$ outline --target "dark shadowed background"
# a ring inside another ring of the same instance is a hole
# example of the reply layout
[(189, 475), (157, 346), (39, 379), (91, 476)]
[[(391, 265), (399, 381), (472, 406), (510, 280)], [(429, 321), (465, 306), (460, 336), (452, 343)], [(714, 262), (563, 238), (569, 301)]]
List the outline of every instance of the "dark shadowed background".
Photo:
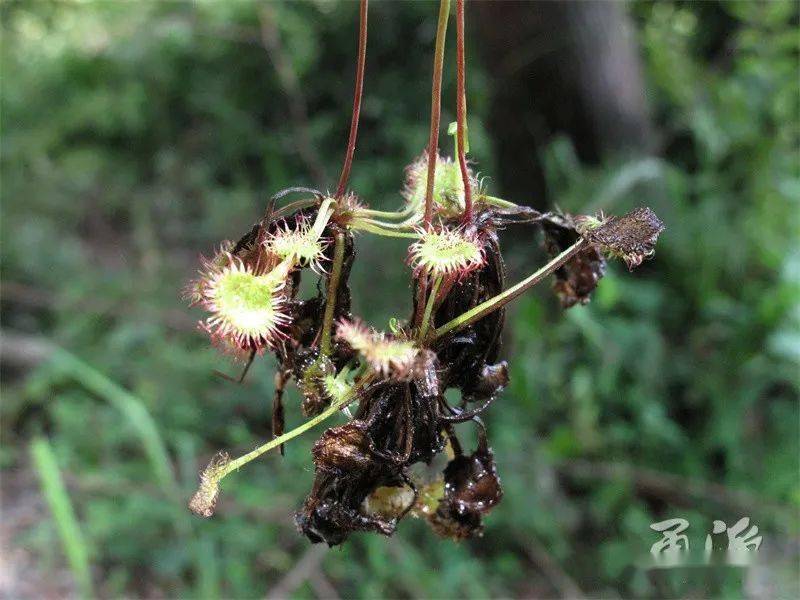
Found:
[[(470, 154), (495, 195), (540, 208), (621, 213), (636, 205), (650, 205), (667, 225), (654, 259), (632, 274), (615, 264), (590, 305), (563, 312), (545, 284), (517, 301), (508, 318), (504, 355), (511, 363), (511, 385), (485, 416), (506, 495), (487, 520), (484, 538), (459, 544), (437, 539), (423, 523), (409, 518), (392, 539), (362, 533), (332, 551), (298, 536), (291, 517), (312, 482), (311, 433), (228, 478), (217, 517), (203, 522), (184, 509), (199, 470), (216, 450), (245, 451), (268, 436), (273, 361), (258, 361), (244, 386), (232, 385), (212, 373), (238, 369), (213, 351), (194, 325), (201, 313), (182, 304), (179, 290), (197, 267), (197, 255), (247, 231), (272, 193), (290, 185), (335, 186), (349, 127), (358, 7), (354, 2), (2, 2), (2, 20), (2, 450), (1, 597), (34, 598), (86, 595), (153, 598), (358, 597), (798, 597), (800, 318), (800, 173), (798, 105), (798, 10), (796, 2), (467, 2)], [(372, 2), (362, 126), (350, 186), (375, 209), (398, 207), (404, 168), (427, 144), (430, 73), (437, 7), (436, 3)], [(691, 547), (699, 549), (716, 518), (732, 524), (747, 515), (764, 536), (757, 567), (647, 570), (648, 550), (660, 537), (648, 525), (671, 517), (687, 518)], [(377, 326), (408, 313), (410, 302), (405, 242), (360, 237), (353, 279), (355, 311)], [(539, 238), (517, 227), (503, 236), (512, 281), (544, 262)], [(443, 124), (454, 119), (455, 72), (451, 26), (445, 76)], [(287, 406), (289, 427), (302, 421), (294, 388)]]

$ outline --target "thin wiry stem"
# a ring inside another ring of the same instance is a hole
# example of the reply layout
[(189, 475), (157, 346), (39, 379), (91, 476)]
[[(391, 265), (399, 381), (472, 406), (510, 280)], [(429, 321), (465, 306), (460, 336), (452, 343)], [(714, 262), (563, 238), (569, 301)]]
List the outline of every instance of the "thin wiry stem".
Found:
[(587, 246), (584, 239), (579, 240), (534, 273), (520, 282), (501, 293), (481, 303), (438, 328), (429, 336), (434, 340), (438, 339), (445, 335), (463, 329), (502, 307), (542, 280), (560, 267)]
[(432, 80), (430, 129), (429, 139), (426, 190), (425, 200), (424, 223), (425, 228), (429, 229), (431, 225), (433, 209), (433, 196), (435, 180), (435, 173), (438, 154), (438, 144), (441, 110), (441, 89), (446, 33), (449, 16), (450, 0), (440, 0), (435, 47)]
[(347, 148), (344, 162), (337, 188), (336, 197), (341, 198), (345, 192), (349, 177), (355, 150), (360, 113), (365, 67), (367, 35), (368, 0), (360, 0), (359, 19), (359, 40), (352, 117)]
[(403, 221), (398, 223), (388, 222), (362, 216), (361, 213), (356, 213), (353, 222), (357, 221), (366, 223), (386, 229), (391, 229), (401, 231), (413, 231), (418, 222), (418, 219), (414, 218)]
[[(424, 227), (427, 231), (431, 226), (433, 207), (433, 195), (435, 184), (435, 174), (438, 155), (438, 140), (440, 124), (441, 106), (441, 85), (447, 24), (449, 17), (450, 0), (440, 0), (435, 47), (432, 81), (431, 106), (431, 118), (429, 140), (425, 204), (423, 222)], [(427, 291), (427, 278), (420, 278), (417, 283), (417, 308), (414, 318), (414, 324), (421, 327), (423, 319), (423, 306)]]
[(473, 209), (472, 204), (472, 193), (468, 168), (466, 162), (465, 152), (466, 118), (467, 109), (466, 104), (465, 81), (466, 77), (465, 68), (464, 25), (464, 0), (456, 0), (457, 50), (457, 154), (463, 182), (465, 207), (464, 214), (464, 221), (467, 225), (472, 222)]

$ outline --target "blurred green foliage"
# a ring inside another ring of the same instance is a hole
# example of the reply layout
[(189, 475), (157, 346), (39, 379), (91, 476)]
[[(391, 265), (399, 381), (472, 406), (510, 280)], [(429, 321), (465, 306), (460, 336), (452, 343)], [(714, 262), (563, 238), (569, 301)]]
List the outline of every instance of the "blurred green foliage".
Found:
[[(290, 185), (332, 186), (342, 159), (350, 109), (356, 22), (354, 3), (300, 3), (7, 3), (2, 4), (2, 221), (3, 331), (23, 340), (54, 343), (64, 349), (33, 370), (13, 361), (4, 365), (1, 463), (7, 488), (31, 486), (28, 445), (37, 435), (47, 435), (89, 547), (96, 592), (103, 596), (256, 597), (273, 588), (291, 569), (320, 560), (325, 577), (344, 597), (491, 597), (567, 594), (579, 588), (603, 596), (740, 594), (743, 575), (683, 583), (639, 569), (656, 537), (649, 523), (680, 515), (691, 521), (692, 544), (700, 546), (713, 518), (731, 523), (746, 514), (762, 529), (771, 585), (789, 597), (799, 591), (795, 567), (800, 499), (798, 394), (800, 258), (798, 236), (800, 197), (796, 6), (793, 2), (643, 3), (631, 7), (644, 57), (649, 99), (660, 134), (660, 157), (582, 166), (565, 139), (539, 150), (545, 158), (551, 199), (565, 210), (622, 212), (634, 205), (649, 204), (667, 225), (655, 259), (632, 275), (615, 265), (591, 305), (562, 313), (545, 288), (521, 299), (509, 319), (506, 353), (512, 364), (512, 385), (486, 418), (507, 496), (488, 520), (485, 538), (458, 545), (437, 539), (419, 522), (405, 521), (394, 539), (357, 535), (341, 549), (316, 557), (294, 531), (291, 516), (311, 484), (310, 435), (228, 479), (219, 514), (209, 522), (188, 518), (181, 504), (194, 488), (198, 470), (217, 449), (247, 449), (268, 435), (272, 360), (259, 361), (243, 387), (214, 377), (213, 369), (235, 370), (210, 349), (177, 296), (199, 253), (246, 231), (271, 193)], [(426, 144), (430, 53), (436, 26), (434, 3), (376, 3), (372, 8), (365, 102), (351, 186), (375, 208), (395, 207), (404, 168)], [(354, 277), (355, 309), (379, 327), (410, 310), (404, 242), (361, 238)], [(491, 175), (491, 133), (480, 125), (492, 92), (477, 60), (469, 73), (472, 154)], [(16, 543), (34, 553), (43, 571), (66, 563), (55, 522), (49, 518), (14, 531)], [(533, 243), (517, 244), (507, 254), (513, 277), (519, 277), (542, 260)], [(313, 570), (295, 592), (298, 597), (326, 595)], [(446, 73), (443, 124), (452, 119), (453, 68)], [(299, 93), (307, 107), (306, 119), (291, 111)], [(290, 398), (289, 427), (302, 420)], [(289, 79), (277, 75), (275, 65), (289, 65)]]

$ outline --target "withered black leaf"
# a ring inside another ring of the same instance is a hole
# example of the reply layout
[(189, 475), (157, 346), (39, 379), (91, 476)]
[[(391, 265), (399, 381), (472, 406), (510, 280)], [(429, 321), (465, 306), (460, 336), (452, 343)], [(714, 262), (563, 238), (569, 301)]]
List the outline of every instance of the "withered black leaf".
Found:
[[(577, 254), (556, 271), (553, 288), (563, 308), (569, 308), (577, 304), (588, 304), (592, 294), (606, 270), (606, 261), (599, 249), (590, 246)], [(572, 245), (580, 238), (576, 224), (570, 215), (546, 215), (541, 222), (544, 233), (544, 245), (547, 252), (551, 257), (555, 257)]]
[[(479, 382), (483, 368), (488, 363), (496, 361), (500, 351), (501, 335), (505, 319), (505, 311), (501, 308), (453, 337), (441, 340), (435, 348), (442, 369), (440, 378), (443, 388), (454, 387), (461, 389), (463, 395), (470, 396)], [(435, 312), (434, 323), (438, 327), (484, 301), (500, 293), (504, 288), (505, 268), (493, 219), (478, 219), (478, 235), (485, 240), (486, 264), (455, 284), (446, 298)]]
[(471, 401), (484, 400), (497, 395), (502, 392), (509, 382), (508, 365), (506, 361), (501, 361), (500, 363), (494, 364), (485, 364), (482, 369), (479, 377), (477, 378), (476, 383), (471, 389), (469, 395), (466, 399)]
[(430, 515), (429, 519), (435, 531), (445, 537), (460, 539), (482, 534), (482, 516), (491, 510), (501, 499), (503, 493), (491, 450), (487, 445), (482, 433), (477, 451), (469, 456), (459, 455), (449, 462), (444, 472), (444, 495), (435, 512)]

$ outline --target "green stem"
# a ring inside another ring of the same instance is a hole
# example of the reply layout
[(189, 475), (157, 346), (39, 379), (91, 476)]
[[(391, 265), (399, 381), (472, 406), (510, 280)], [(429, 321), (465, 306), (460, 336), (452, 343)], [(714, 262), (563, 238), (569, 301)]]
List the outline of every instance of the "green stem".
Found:
[(440, 0), (432, 78), (430, 131), (429, 136), (427, 174), (424, 219), (424, 225), (426, 229), (430, 227), (433, 213), (433, 196), (435, 180), (435, 173), (438, 154), (438, 142), (440, 126), (441, 106), (441, 89), (446, 33), (449, 16), (450, 0)]
[(406, 230), (413, 229), (419, 221), (419, 216), (415, 215), (399, 223), (389, 223), (375, 219), (356, 217), (353, 221), (364, 222), (384, 229), (401, 230)]
[(335, 309), (344, 256), (345, 236), (343, 232), (337, 230), (335, 237), (334, 258), (327, 293), (324, 316), (322, 326), (322, 336), (320, 346), (320, 351), (323, 356), (329, 355), (331, 350), (331, 339)]
[(238, 469), (267, 452), (287, 442), (303, 433), (331, 416), (340, 410), (348, 399), (339, 403), (333, 404), (320, 414), (286, 433), (273, 439), (250, 452), (228, 463), (219, 473), (218, 482), (232, 472)]
[(482, 195), (478, 198), (487, 204), (488, 204), (502, 208), (517, 208), (519, 205), (509, 201), (496, 197), (488, 195)]
[(435, 280), (429, 295), (419, 332), (418, 338), (420, 341), (424, 341), (429, 327), (432, 312), (439, 289), (443, 279), (443, 275), (438, 275)]
[(405, 238), (414, 239), (418, 238), (417, 234), (410, 231), (401, 231), (393, 229), (386, 229), (385, 227), (375, 224), (369, 220), (355, 219), (350, 223), (350, 227), (355, 230), (360, 230), (387, 237)]
[(582, 238), (531, 275), (505, 291), (485, 301), (436, 329), (431, 336), (432, 340), (436, 340), (448, 334), (465, 328), (478, 321), (492, 312), (499, 309), (556, 270), (579, 252), (585, 248), (585, 242)]
[(359, 391), (373, 379), (368, 374), (356, 385), (350, 391), (340, 402), (334, 402), (323, 412), (288, 432), (271, 440), (248, 453), (230, 462), (216, 474), (216, 483), (221, 482), (226, 476), (267, 452), (289, 441), (307, 431), (336, 413), (348, 405), (356, 396)]
[(361, 217), (373, 217), (393, 219), (404, 219), (414, 213), (414, 206), (408, 206), (401, 211), (385, 211), (361, 208), (355, 211), (356, 216)]

